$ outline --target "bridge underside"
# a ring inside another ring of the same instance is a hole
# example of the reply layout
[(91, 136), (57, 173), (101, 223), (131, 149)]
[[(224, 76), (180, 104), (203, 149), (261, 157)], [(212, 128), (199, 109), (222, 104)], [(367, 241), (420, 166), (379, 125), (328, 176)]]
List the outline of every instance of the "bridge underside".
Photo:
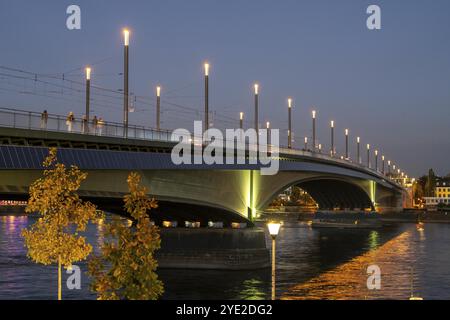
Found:
[(306, 191), (317, 203), (320, 209), (332, 210), (334, 208), (349, 209), (362, 208), (360, 209), (369, 208), (374, 209), (374, 205), (369, 196), (363, 189), (356, 185), (351, 183), (338, 180), (326, 179), (320, 179), (318, 180), (313, 180), (300, 183), (296, 185)]

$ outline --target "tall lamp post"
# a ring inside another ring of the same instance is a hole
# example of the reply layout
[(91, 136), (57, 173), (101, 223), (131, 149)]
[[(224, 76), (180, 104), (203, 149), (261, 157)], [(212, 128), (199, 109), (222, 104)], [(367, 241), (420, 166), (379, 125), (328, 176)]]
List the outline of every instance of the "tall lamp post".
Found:
[(347, 129), (345, 129), (345, 156), (346, 160), (349, 160), (349, 147), (348, 142), (349, 134), (349, 130)]
[(259, 85), (255, 83), (254, 86), (254, 106), (255, 112), (254, 117), (254, 128), (256, 132), (257, 138), (257, 145), (259, 142), (259, 123), (258, 125), (259, 119), (258, 113), (259, 103)]
[(292, 102), (292, 98), (288, 98), (288, 148), (291, 149), (292, 147), (292, 129), (291, 116)]
[(270, 142), (270, 122), (266, 122), (267, 138), (267, 146), (269, 146)]
[(370, 168), (370, 144), (367, 144), (367, 168), (371, 169)]
[(86, 67), (85, 72), (86, 70), (86, 106), (85, 115), (86, 117), (84, 125), (84, 132), (87, 133), (89, 132), (89, 123), (90, 103), (90, 85), (91, 73), (91, 69), (90, 67)]
[(244, 113), (242, 112), (240, 112), (240, 117), (239, 128), (242, 129), (243, 129), (243, 121)]
[(161, 92), (161, 88), (162, 87), (158, 86), (156, 88), (156, 127), (159, 132), (160, 128), (160, 106), (161, 98), (160, 100)]
[(375, 150), (375, 171), (378, 171), (378, 150)]
[(129, 35), (130, 33), (128, 29), (124, 29), (123, 31), (124, 41), (124, 136), (127, 137), (128, 135), (128, 124), (129, 102)]
[(316, 150), (316, 112), (314, 109), (312, 112), (312, 132), (313, 130), (312, 137), (312, 145), (313, 143), (312, 151), (315, 152)]
[(334, 122), (332, 119), (330, 123), (331, 135), (331, 149), (330, 153), (333, 158), (335, 154), (334, 139)]
[(362, 160), (361, 162), (360, 149), (360, 137), (357, 137), (357, 160), (358, 164), (361, 164)]
[(204, 109), (205, 114), (204, 117), (205, 127), (204, 129), (205, 131), (209, 129), (209, 70), (210, 66), (208, 62), (204, 63), (204, 80), (205, 84), (204, 93)]
[(275, 301), (276, 295), (276, 276), (275, 278), (276, 272), (276, 238), (279, 232), (281, 225), (280, 223), (273, 222), (269, 222), (271, 223), (268, 223), (268, 229), (272, 239), (272, 282), (271, 299)]

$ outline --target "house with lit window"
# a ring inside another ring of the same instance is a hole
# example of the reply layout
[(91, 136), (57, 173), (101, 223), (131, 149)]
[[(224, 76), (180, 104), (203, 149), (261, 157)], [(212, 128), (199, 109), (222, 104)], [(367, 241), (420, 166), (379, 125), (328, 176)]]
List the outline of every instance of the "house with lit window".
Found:
[(450, 206), (450, 178), (448, 175), (447, 177), (439, 179), (436, 183), (435, 190), (435, 196), (433, 197), (424, 197), (425, 205), (428, 209), (433, 209), (437, 207), (440, 203)]

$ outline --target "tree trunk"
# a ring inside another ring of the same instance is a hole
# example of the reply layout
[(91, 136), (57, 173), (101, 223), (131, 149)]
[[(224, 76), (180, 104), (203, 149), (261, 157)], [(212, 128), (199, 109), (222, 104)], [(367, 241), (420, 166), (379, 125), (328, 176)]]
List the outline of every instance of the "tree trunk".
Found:
[(62, 292), (61, 269), (61, 258), (59, 255), (58, 260), (58, 300), (62, 300)]

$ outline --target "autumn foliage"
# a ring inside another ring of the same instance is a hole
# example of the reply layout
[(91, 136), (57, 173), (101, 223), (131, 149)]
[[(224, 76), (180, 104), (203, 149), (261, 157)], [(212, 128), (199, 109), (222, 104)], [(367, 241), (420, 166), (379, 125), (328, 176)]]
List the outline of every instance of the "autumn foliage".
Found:
[(75, 165), (68, 168), (63, 164), (57, 162), (57, 149), (52, 148), (43, 164), (45, 170), (42, 178), (37, 179), (30, 187), (28, 203), (26, 209), (26, 213), (39, 213), (39, 220), (28, 229), (22, 231), (29, 258), (38, 263), (46, 265), (58, 263), (58, 298), (61, 299), (61, 265), (68, 267), (76, 262), (86, 259), (92, 250), (92, 246), (86, 242), (85, 238), (77, 233), (84, 231), (89, 221), (99, 219), (102, 215), (92, 203), (82, 201), (76, 192), (88, 175), (81, 172)]
[(157, 207), (156, 201), (148, 196), (148, 190), (140, 185), (141, 179), (137, 173), (131, 173), (127, 179), (129, 192), (124, 199), (124, 206), (127, 213), (133, 221), (132, 225), (125, 223), (124, 219), (115, 217), (112, 222), (105, 225), (105, 233), (106, 239), (101, 248), (101, 254), (91, 259), (89, 263), (89, 273), (93, 278), (90, 288), (97, 293), (98, 299), (105, 300), (146, 300), (157, 299), (163, 292), (163, 285), (156, 274), (157, 262), (154, 256), (155, 251), (160, 248), (159, 229), (152, 223), (148, 214), (149, 210)]

